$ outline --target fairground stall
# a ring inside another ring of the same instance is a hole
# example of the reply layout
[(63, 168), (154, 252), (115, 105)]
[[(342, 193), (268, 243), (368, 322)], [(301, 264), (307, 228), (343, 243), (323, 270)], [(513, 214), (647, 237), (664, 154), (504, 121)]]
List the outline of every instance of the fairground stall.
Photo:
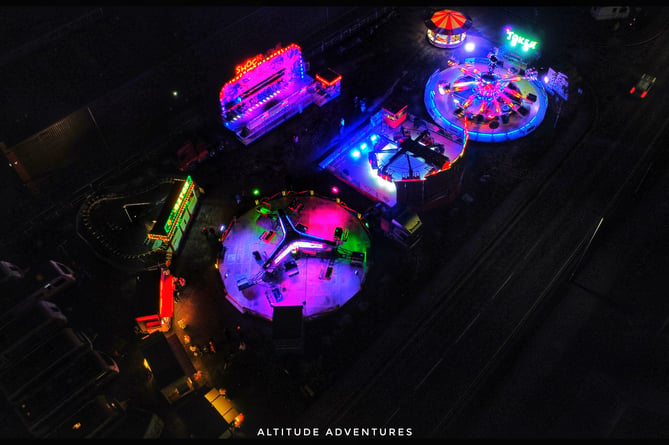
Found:
[(154, 243), (152, 247), (155, 250), (165, 250), (168, 254), (167, 266), (172, 256), (178, 249), (182, 239), (193, 216), (198, 204), (199, 189), (193, 181), (190, 175), (184, 180), (176, 180), (173, 185), (164, 205), (153, 226), (147, 235), (147, 239)]
[(174, 278), (167, 269), (157, 269), (155, 270), (138, 272), (136, 278), (134, 299), (137, 328), (144, 334), (150, 334), (157, 331), (168, 332), (172, 325), (172, 320), (174, 313)]
[(221, 109), (222, 121), (225, 127), (235, 133), (238, 139), (247, 145), (270, 131), (313, 103), (321, 106), (339, 95), (341, 76), (331, 70), (317, 75), (315, 79), (307, 74), (300, 47), (294, 43), (285, 47), (272, 49), (267, 55), (259, 54), (236, 66), (235, 77), (224, 85), (220, 92), (219, 98)]
[(508, 70), (514, 74), (521, 73), (538, 60), (540, 53), (539, 42), (537, 38), (527, 32), (516, 29), (510, 26), (506, 26), (503, 31), (504, 38), (503, 43), (497, 50), (497, 56), (500, 65), (504, 65)]

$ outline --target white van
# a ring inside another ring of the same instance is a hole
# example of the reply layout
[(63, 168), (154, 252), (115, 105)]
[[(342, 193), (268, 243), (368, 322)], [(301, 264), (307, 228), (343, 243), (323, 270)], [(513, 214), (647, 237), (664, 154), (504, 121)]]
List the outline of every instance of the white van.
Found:
[(29, 294), (29, 298), (48, 299), (61, 292), (75, 283), (76, 279), (73, 270), (66, 265), (53, 260), (49, 260), (29, 270), (26, 278), (30, 281), (29, 285), (33, 288)]
[(627, 18), (630, 14), (630, 6), (592, 6), (590, 12), (592, 17), (596, 20), (609, 20)]
[(14, 280), (17, 280), (23, 278), (23, 271), (17, 266), (7, 261), (0, 261), (0, 284)]

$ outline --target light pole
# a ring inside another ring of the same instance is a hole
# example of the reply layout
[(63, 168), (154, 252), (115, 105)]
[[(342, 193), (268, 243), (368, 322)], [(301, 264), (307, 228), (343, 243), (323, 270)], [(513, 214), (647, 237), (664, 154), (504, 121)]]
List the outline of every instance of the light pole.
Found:
[(110, 151), (109, 146), (105, 137), (98, 125), (98, 124), (90, 108), (90, 106), (87, 106), (87, 110), (96, 128), (98, 133), (100, 136), (105, 147), (108, 153)]
[(562, 100), (561, 100), (558, 98), (556, 98), (558, 103), (558, 108), (556, 117), (553, 128), (556, 128), (558, 120), (559, 119), (562, 106)]

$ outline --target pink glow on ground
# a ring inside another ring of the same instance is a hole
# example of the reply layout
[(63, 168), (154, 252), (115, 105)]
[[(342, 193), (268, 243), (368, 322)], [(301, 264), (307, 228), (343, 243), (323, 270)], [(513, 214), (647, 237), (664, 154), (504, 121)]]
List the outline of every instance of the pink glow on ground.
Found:
[[(363, 252), (365, 260), (372, 244), (367, 230), (354, 212), (337, 203), (333, 200), (307, 194), (290, 194), (269, 200), (272, 210), (283, 209), (294, 224), (301, 224), (308, 227), (307, 233), (334, 241), (335, 228), (341, 227), (346, 235), (336, 251), (340, 254), (330, 257), (319, 257), (313, 249), (298, 249), (298, 256), (294, 258), (292, 250), (272, 273), (268, 275), (262, 267), (263, 262), (256, 259), (252, 253), (256, 250), (263, 260), (270, 257), (284, 236), (278, 223), (274, 227), (276, 234), (268, 244), (259, 237), (272, 223), (272, 218), (261, 216), (253, 208), (232, 223), (223, 241), (224, 256), (219, 262), (218, 268), (226, 291), (226, 299), (240, 311), (271, 320), (275, 306), (303, 306), (304, 317), (308, 319), (337, 310), (355, 296), (363, 285), (369, 266), (366, 260), (360, 266), (352, 264), (350, 252)], [(297, 197), (305, 206), (297, 213), (288, 210), (291, 203)], [(288, 270), (284, 264), (291, 259), (295, 260), (297, 270)]]
[(299, 217), (299, 223), (308, 227), (308, 233), (320, 237), (332, 240), (334, 231), (336, 227), (341, 227), (347, 224), (347, 214), (338, 208), (334, 207), (335, 208), (325, 208), (321, 209), (317, 212), (307, 212)]

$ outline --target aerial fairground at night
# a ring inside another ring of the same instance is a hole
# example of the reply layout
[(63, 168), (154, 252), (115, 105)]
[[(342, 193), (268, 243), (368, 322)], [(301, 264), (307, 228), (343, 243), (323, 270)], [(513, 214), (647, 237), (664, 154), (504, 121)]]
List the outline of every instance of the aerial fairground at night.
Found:
[(667, 173), (664, 67), (669, 61), (668, 9), (658, 6), (316, 6), (2, 7), (3, 116), (0, 149), (7, 160), (0, 181), (6, 202), (0, 235), (0, 299), (6, 311), (0, 326), (0, 437), (33, 439), (360, 438), (669, 438), (666, 383), (669, 306), (666, 301)]

